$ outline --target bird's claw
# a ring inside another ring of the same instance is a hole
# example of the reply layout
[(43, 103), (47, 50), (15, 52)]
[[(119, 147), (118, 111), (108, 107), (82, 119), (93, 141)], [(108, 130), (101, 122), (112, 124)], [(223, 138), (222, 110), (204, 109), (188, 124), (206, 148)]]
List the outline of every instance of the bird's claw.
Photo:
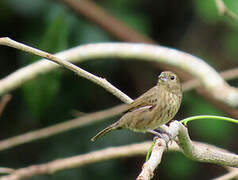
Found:
[(160, 138), (164, 140), (165, 141), (167, 150), (168, 150), (168, 146), (169, 142), (173, 143), (172, 142), (173, 139), (171, 134), (167, 132), (159, 130), (159, 132), (151, 130), (149, 131), (147, 132), (149, 132), (155, 135), (156, 135), (153, 140), (155, 141), (157, 138)]

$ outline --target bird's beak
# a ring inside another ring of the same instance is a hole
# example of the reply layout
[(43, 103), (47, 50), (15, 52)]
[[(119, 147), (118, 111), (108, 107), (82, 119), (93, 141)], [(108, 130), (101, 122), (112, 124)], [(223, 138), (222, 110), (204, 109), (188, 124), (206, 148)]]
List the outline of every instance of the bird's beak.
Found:
[(160, 80), (164, 82), (168, 81), (168, 78), (163, 75), (162, 73), (159, 77)]

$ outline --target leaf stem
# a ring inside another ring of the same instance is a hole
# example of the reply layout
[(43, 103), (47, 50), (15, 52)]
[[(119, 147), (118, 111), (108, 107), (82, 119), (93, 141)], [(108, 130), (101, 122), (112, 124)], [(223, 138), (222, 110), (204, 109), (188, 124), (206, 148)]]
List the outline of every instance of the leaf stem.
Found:
[(202, 119), (214, 119), (226, 121), (234, 123), (237, 123), (238, 125), (238, 120), (231, 118), (219, 116), (209, 115), (197, 115), (199, 116), (194, 116), (186, 118), (180, 121), (182, 123), (185, 125), (188, 125), (186, 124), (190, 121)]

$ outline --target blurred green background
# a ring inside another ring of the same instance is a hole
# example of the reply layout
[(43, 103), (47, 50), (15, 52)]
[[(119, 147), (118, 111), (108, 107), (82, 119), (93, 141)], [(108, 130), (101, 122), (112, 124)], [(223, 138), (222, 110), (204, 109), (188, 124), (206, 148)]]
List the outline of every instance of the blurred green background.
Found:
[[(97, 0), (95, 2), (118, 19), (122, 21), (140, 33), (151, 38), (159, 44), (176, 48), (203, 58), (218, 71), (230, 69), (238, 65), (237, 59), (238, 55), (237, 47), (238, 41), (238, 23), (226, 17), (219, 16), (215, 5), (214, 0), (185, 0), (181, 1), (153, 0)], [(33, 81), (27, 82), (23, 86), (12, 92), (13, 97), (0, 118), (0, 140), (26, 132), (66, 121), (72, 118), (72, 110), (88, 113), (115, 106), (122, 103), (102, 88), (90, 82), (75, 75), (71, 72), (62, 68), (38, 77)], [(6, 36), (40, 49), (53, 53), (82, 44), (101, 42), (121, 41), (94, 23), (75, 13), (61, 0), (0, 0), (0, 37)], [(90, 143), (90, 138), (99, 130), (119, 118), (119, 116), (106, 121), (74, 130), (55, 136), (0, 152), (0, 166), (16, 168), (37, 164), (85, 153), (105, 147), (123, 145), (152, 139), (151, 135), (140, 134), (123, 130), (113, 132), (94, 143)], [(107, 78), (111, 83), (133, 98), (137, 97), (155, 84), (157, 75), (164, 69), (153, 63), (135, 61), (131, 60), (123, 61), (116, 59), (95, 59), (95, 60), (78, 64), (82, 68), (99, 76)], [(50, 176), (38, 176), (30, 179), (38, 180), (89, 179), (135, 179), (139, 173), (145, 157), (138, 157), (117, 159), (85, 166), (77, 169), (63, 171)], [(194, 162), (186, 158), (181, 153), (166, 153), (159, 168), (155, 172), (155, 179), (202, 179), (209, 179), (223, 174), (225, 170), (219, 166)], [(238, 143), (236, 138), (238, 128), (233, 124), (211, 120), (192, 122), (189, 126), (189, 131), (192, 139), (213, 144), (237, 153)], [(229, 116), (216, 108), (193, 91), (184, 94), (184, 100), (176, 119), (181, 119), (189, 116), (202, 114), (219, 115)], [(0, 78), (3, 78), (21, 67), (38, 60), (39, 58), (11, 48), (0, 46)], [(226, 5), (234, 12), (238, 14), (238, 0), (225, 0)], [(228, 82), (234, 86), (238, 86), (238, 80)]]

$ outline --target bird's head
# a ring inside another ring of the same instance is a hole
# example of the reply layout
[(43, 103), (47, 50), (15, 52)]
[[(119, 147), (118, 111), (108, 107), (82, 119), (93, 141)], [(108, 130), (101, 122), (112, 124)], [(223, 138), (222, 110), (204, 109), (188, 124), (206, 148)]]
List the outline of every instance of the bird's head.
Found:
[(163, 71), (158, 77), (158, 86), (162, 86), (166, 88), (167, 90), (176, 91), (182, 91), (182, 89), (180, 81), (177, 75), (174, 73), (170, 71)]

